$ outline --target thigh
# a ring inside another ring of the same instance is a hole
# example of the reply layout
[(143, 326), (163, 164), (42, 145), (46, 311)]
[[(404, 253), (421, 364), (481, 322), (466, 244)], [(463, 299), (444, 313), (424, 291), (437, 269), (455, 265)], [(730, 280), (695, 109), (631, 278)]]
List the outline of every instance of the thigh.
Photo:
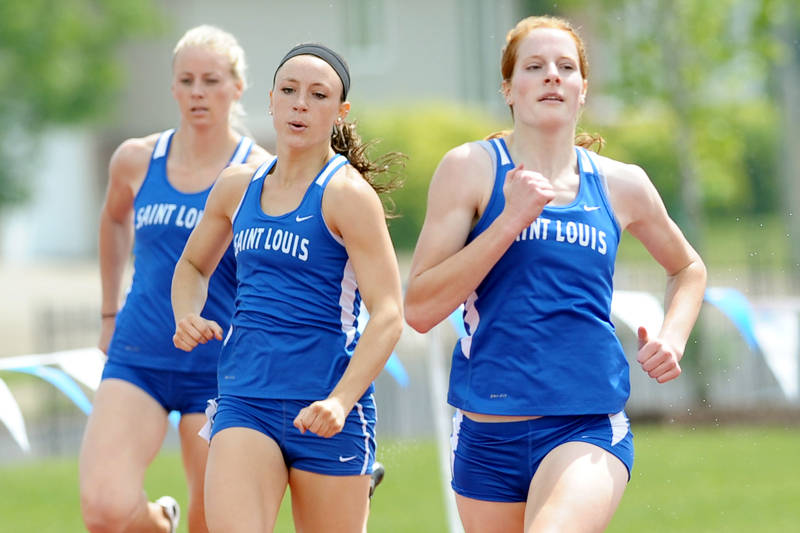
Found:
[(329, 533), (362, 533), (366, 528), (369, 507), (368, 500), (370, 475), (334, 476), (315, 473), (292, 468), (290, 472), (290, 484), (292, 500), (292, 510), (297, 533), (308, 533), (322, 531)]
[(104, 379), (95, 394), (92, 411), (89, 417), (81, 448), (79, 464), (81, 492), (89, 490), (111, 498), (128, 494), (135, 498), (140, 498), (145, 470), (160, 449), (167, 429), (167, 413), (156, 400), (135, 385), (119, 379)]
[(504, 533), (521, 531), (525, 510), (525, 502), (501, 502), (481, 500), (467, 497), (456, 493), (456, 502), (459, 514), (465, 533)]
[(182, 415), (179, 426), (179, 431), (183, 464), (187, 477), (189, 488), (191, 494), (198, 493), (202, 497), (205, 468), (208, 455), (209, 443), (197, 434), (206, 421), (205, 414), (195, 414)]
[(280, 449), (274, 440), (262, 433), (248, 427), (228, 427), (215, 433), (211, 442), (206, 470), (205, 487), (205, 498), (206, 520), (210, 532), (223, 532), (228, 533), (272, 531), (287, 484), (288, 474)]
[(619, 504), (628, 481), (628, 469), (619, 458), (599, 446), (585, 442), (566, 442), (551, 450), (541, 462), (531, 482), (524, 520), (526, 532), (544, 531), (575, 532), (601, 532), (606, 528)]

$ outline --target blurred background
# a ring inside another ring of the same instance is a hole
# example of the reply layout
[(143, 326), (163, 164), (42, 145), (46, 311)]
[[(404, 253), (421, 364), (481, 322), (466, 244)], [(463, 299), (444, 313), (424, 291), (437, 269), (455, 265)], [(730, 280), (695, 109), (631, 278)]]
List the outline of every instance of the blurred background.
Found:
[[(651, 316), (652, 302), (662, 300), (666, 276), (637, 241), (623, 237), (614, 286), (629, 299), (619, 301), (617, 331), (631, 359), (632, 396), (628, 408), (632, 420), (654, 434), (672, 426), (680, 437), (705, 428), (744, 427), (747, 438), (775, 427), (795, 453), (800, 445), (800, 348), (800, 8), (795, 0), (624, 0), (551, 2), (531, 0), (352, 0), (258, 1), (236, 0), (4, 0), (0, 10), (0, 358), (93, 347), (99, 331), (100, 286), (97, 259), (97, 227), (111, 153), (124, 140), (177, 126), (179, 113), (170, 93), (172, 47), (188, 28), (208, 22), (233, 33), (247, 53), (249, 89), (244, 93), (244, 131), (272, 150), (275, 136), (267, 112), (267, 96), (277, 62), (293, 44), (318, 40), (343, 53), (350, 65), (352, 113), (364, 139), (379, 138), (373, 152), (398, 151), (408, 154), (404, 188), (391, 196), (398, 216), (389, 223), (404, 276), (424, 214), (428, 182), (440, 158), (450, 148), (512, 125), (500, 94), (499, 60), (506, 32), (524, 15), (551, 14), (570, 18), (586, 42), (590, 65), (588, 102), (579, 129), (605, 137), (602, 154), (642, 166), (653, 180), (670, 212), (708, 265), (710, 290), (683, 361), (684, 373), (677, 381), (660, 386), (648, 380), (635, 363), (635, 337), (628, 324)], [(445, 372), (458, 328), (445, 322), (426, 336), (406, 330), (395, 353), (409, 380), (385, 373), (378, 378), (379, 432), (390, 458), (425, 445), (434, 472), (424, 484), (440, 499), (436, 441), (445, 400), (438, 372)], [(0, 473), (42, 461), (65, 460), (72, 472), (86, 416), (64, 393), (41, 377), (0, 367), (0, 378), (23, 415), (30, 446), (28, 452), (0, 425)], [(663, 531), (733, 531), (747, 519), (728, 516), (709, 526), (688, 526), (683, 515), (648, 504), (647, 511), (662, 517)], [(788, 508), (769, 511), (772, 523), (751, 512), (764, 531), (786, 531), (800, 523), (800, 516)], [(80, 528), (76, 481), (69, 476), (67, 512)], [(764, 485), (780, 485), (787, 501), (800, 499), (800, 485), (769, 477)], [(446, 499), (436, 501), (441, 523), (417, 531), (445, 531)], [(17, 492), (0, 474), (0, 501)], [(753, 440), (759, 461), (776, 451)], [(168, 453), (176, 447), (173, 431), (164, 446)], [(615, 520), (615, 531), (637, 530)], [(708, 451), (708, 445), (698, 442), (687, 449)], [(633, 482), (620, 513), (634, 496)], [(375, 531), (405, 531), (382, 524)], [(713, 434), (711, 443), (734, 437)]]

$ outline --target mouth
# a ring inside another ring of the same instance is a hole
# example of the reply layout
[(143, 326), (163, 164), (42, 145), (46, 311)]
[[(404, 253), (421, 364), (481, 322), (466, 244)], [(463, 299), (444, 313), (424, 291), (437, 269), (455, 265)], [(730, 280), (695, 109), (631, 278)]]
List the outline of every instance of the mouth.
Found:
[(288, 124), (290, 129), (294, 131), (301, 131), (307, 128), (307, 124), (301, 121), (289, 121)]
[(208, 112), (208, 108), (206, 107), (195, 106), (190, 109), (191, 112), (193, 113)]
[(562, 96), (556, 93), (549, 93), (544, 95), (537, 100), (540, 102), (563, 102), (564, 100)]

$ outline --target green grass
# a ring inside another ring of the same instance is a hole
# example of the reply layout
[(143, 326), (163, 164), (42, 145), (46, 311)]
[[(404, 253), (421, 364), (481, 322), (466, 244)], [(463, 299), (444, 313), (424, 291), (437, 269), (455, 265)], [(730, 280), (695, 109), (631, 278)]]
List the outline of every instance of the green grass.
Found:
[[(760, 427), (738, 427), (634, 426), (637, 457), (632, 479), (617, 513), (608, 531), (612, 533), (635, 532), (782, 532), (795, 530), (800, 522), (800, 452), (800, 428)], [(387, 475), (371, 505), (370, 532), (442, 533), (446, 531), (443, 499), (434, 443), (426, 441), (381, 442), (378, 458), (387, 465)], [(76, 460), (51, 460), (0, 467), (0, 530), (11, 532), (83, 532), (79, 513)], [(159, 456), (148, 473), (146, 488), (150, 495), (172, 494), (185, 504), (185, 490), (178, 452), (168, 451)], [(287, 496), (279, 518), (277, 532), (293, 532)], [(186, 533), (185, 522), (178, 531)]]
[(671, 426), (634, 429), (636, 452), (635, 464), (631, 482), (608, 531), (617, 533), (642, 531), (732, 533), (757, 531), (761, 533), (797, 531), (800, 520), (800, 428), (735, 427), (699, 427)]

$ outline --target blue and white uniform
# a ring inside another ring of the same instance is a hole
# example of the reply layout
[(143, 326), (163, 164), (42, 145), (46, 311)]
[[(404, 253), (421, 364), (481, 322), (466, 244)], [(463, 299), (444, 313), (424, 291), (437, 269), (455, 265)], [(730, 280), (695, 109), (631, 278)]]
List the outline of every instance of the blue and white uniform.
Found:
[[(344, 431), (329, 440), (308, 433), (301, 435), (291, 422), (302, 407), (327, 397), (341, 378), (359, 339), (358, 326), (360, 298), (354, 272), (342, 240), (330, 231), (322, 216), (322, 197), (331, 177), (348, 162), (339, 154), (328, 162), (311, 183), (297, 208), (280, 216), (268, 216), (261, 207), (262, 188), (276, 162), (265, 163), (256, 171), (233, 217), (233, 247), (236, 255), (237, 279), (236, 311), (220, 357), (219, 374), (219, 409), (213, 417), (212, 436), (227, 427), (250, 427), (269, 435), (282, 447), (288, 466), (333, 475), (363, 474), (371, 472), (375, 446), (374, 437), (375, 413), (372, 384), (349, 414)], [(314, 448), (315, 457), (307, 457), (306, 450)]]
[[(175, 129), (163, 131), (156, 142), (145, 178), (134, 200), (134, 271), (132, 283), (116, 321), (115, 329), (108, 351), (108, 362), (103, 377), (117, 377), (131, 381), (145, 389), (167, 409), (181, 409), (186, 400), (182, 385), (171, 377), (161, 385), (152, 385), (150, 377), (139, 382), (134, 376), (141, 369), (159, 370), (151, 378), (163, 377), (163, 370), (170, 370), (174, 375), (203, 381), (206, 390), (198, 393), (206, 398), (194, 401), (189, 412), (202, 412), (208, 399), (216, 396), (216, 374), (218, 358), (222, 343), (215, 340), (199, 345), (190, 353), (178, 349), (173, 345), (174, 321), (171, 303), (171, 283), (175, 267), (191, 232), (202, 216), (211, 188), (195, 193), (185, 193), (177, 190), (170, 184), (167, 174), (167, 160)], [(230, 323), (234, 308), (235, 276), (235, 261), (232, 246), (226, 252), (209, 283), (208, 299), (201, 315), (216, 321), (225, 329)], [(228, 164), (238, 164), (246, 161), (253, 146), (252, 139), (242, 137)], [(169, 390), (151, 390), (151, 386), (158, 388), (163, 386)], [(129, 368), (122, 373), (121, 367)]]
[[(608, 438), (608, 449), (622, 458), (629, 470), (632, 465), (632, 443), (623, 411), (630, 390), (628, 364), (610, 317), (614, 264), (621, 231), (608, 200), (605, 181), (590, 152), (576, 146), (580, 184), (575, 199), (566, 206), (546, 206), (540, 216), (520, 234), (464, 304), (464, 321), (467, 334), (458, 341), (453, 352), (448, 402), (460, 410), (493, 415), (568, 417), (599, 414)], [(479, 142), (491, 154), (496, 170), (492, 193), (485, 210), (468, 237), (467, 244), (483, 232), (504, 209), (503, 185), (506, 173), (515, 167), (503, 138)], [(458, 412), (454, 429), (455, 465), (454, 487), (457, 491), (467, 483), (459, 480), (460, 417)], [(565, 440), (554, 441), (541, 456), (560, 443), (580, 439), (565, 435)], [(489, 500), (493, 498), (466, 490), (460, 493)], [(553, 418), (546, 422), (530, 421), (527, 425), (551, 425)], [(524, 481), (525, 495), (530, 478)], [(484, 424), (490, 432), (494, 424)]]

